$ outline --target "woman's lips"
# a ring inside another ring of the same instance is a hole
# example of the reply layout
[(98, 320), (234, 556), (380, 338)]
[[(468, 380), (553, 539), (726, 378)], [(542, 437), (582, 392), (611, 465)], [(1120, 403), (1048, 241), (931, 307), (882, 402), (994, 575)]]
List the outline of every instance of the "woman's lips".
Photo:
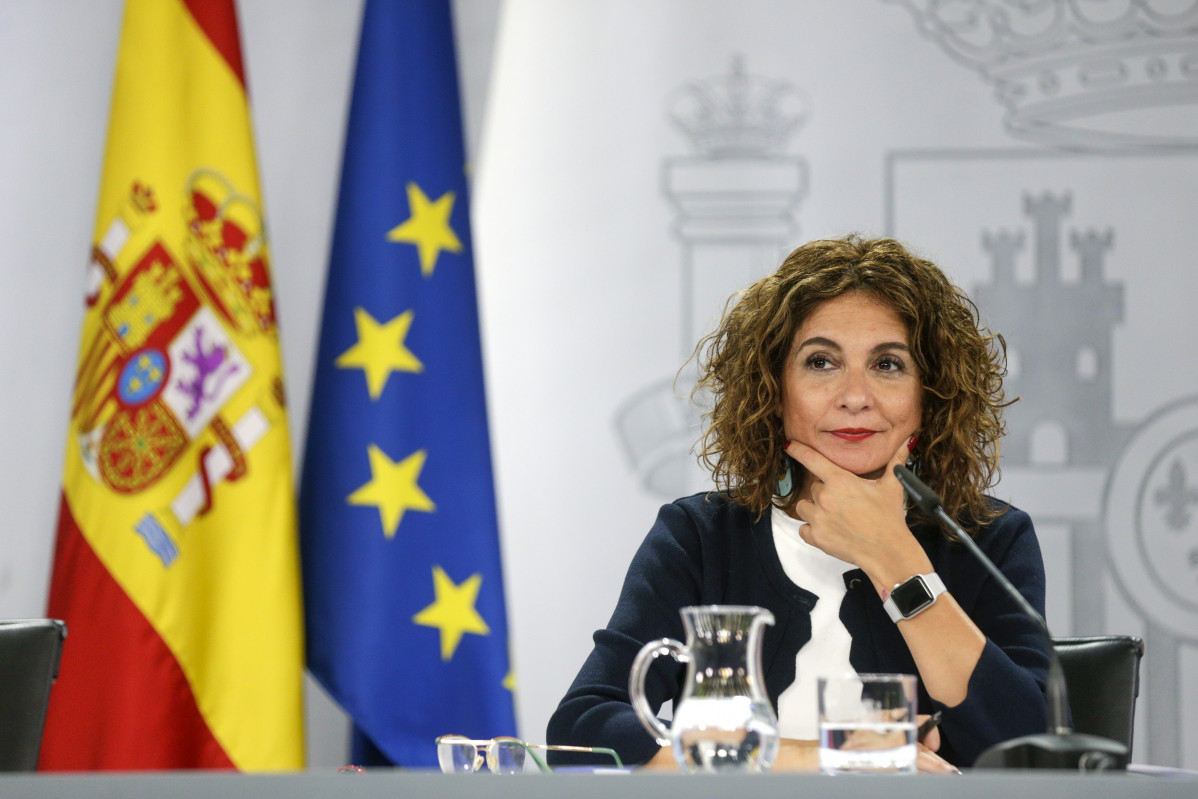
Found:
[(877, 433), (873, 430), (852, 428), (854, 429), (842, 429), (829, 431), (831, 435), (835, 436), (843, 440), (853, 442), (862, 441)]

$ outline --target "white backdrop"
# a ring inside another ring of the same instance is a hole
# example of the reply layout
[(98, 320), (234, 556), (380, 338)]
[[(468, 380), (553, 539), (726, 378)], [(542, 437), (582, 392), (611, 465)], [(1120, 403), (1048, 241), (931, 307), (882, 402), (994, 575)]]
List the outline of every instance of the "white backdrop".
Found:
[[(1010, 385), (1025, 401), (1013, 411), (1001, 494), (1034, 513), (1050, 574), (1049, 621), (1058, 635), (1132, 631), (1148, 640), (1135, 755), (1139, 761), (1198, 768), (1198, 524), (1194, 524), (1198, 379), (1189, 350), (1198, 328), (1193, 211), (1198, 205), (1198, 117), (1188, 55), (1198, 50), (1198, 17), (1188, 0), (1082, 0), (1077, 3), (1107, 35), (1155, 10), (1153, 40), (1132, 55), (1042, 35), (1051, 16), (1017, 17), (1013, 35), (1040, 35), (1037, 64), (1008, 57), (1015, 49), (964, 14), (945, 20), (923, 15), (927, 2), (784, 0), (456, 0), (470, 150), (475, 154), (476, 250), (521, 734), (536, 740), (613, 606), (624, 569), (661, 502), (704, 485), (685, 455), (698, 430), (670, 383), (729, 292), (772, 268), (787, 249), (807, 239), (856, 231), (897, 234), (942, 264), (979, 302), (1017, 354)], [(0, 233), (8, 254), (0, 300), (0, 510), (0, 618), (44, 613), (69, 395), (119, 26), (120, 0), (2, 0), (0, 6)], [(297, 464), (300, 456), (361, 3), (314, 0), (241, 0), (242, 32), (271, 241)], [(345, 722), (317, 689), (310, 692), (309, 742), (314, 768), (343, 762)]]

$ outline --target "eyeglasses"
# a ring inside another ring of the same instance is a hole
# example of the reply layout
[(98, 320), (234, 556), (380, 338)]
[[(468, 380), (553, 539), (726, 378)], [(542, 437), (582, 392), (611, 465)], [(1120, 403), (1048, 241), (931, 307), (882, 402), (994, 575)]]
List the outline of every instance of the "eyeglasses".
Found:
[(436, 739), (438, 759), (442, 772), (448, 774), (478, 772), (485, 760), (488, 769), (494, 774), (518, 774), (524, 772), (527, 760), (531, 761), (541, 773), (551, 773), (551, 768), (532, 750), (541, 750), (600, 754), (610, 756), (618, 768), (623, 768), (623, 764), (618, 754), (611, 748), (537, 744), (531, 744), (512, 737), (499, 737), (488, 740), (476, 740), (457, 735), (443, 735)]

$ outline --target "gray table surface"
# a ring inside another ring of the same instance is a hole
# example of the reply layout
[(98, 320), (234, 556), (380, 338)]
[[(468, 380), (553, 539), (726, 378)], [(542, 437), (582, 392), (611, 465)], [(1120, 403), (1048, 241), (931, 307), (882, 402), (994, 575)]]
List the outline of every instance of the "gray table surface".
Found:
[(357, 775), (318, 771), (271, 775), (187, 772), (87, 774), (0, 774), (0, 799), (99, 797), (161, 799), (168, 797), (280, 799), (382, 797), (447, 797), (451, 799), (594, 799), (602, 798), (702, 799), (706, 797), (745, 799), (944, 799), (955, 797), (974, 799), (1130, 799), (1137, 797), (1198, 798), (1198, 774), (1190, 773), (1080, 775), (1055, 772), (982, 771), (956, 776), (827, 776), (815, 774), (786, 774), (709, 776), (638, 773), (495, 776), (490, 774), (448, 776), (437, 773), (383, 769)]

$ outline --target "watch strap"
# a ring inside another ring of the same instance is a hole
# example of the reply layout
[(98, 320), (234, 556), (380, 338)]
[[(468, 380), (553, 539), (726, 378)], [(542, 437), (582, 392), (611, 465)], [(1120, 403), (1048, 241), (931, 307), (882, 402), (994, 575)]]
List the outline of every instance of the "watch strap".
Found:
[[(934, 572), (924, 574), (917, 574), (894, 586), (882, 604), (890, 618), (895, 622), (914, 617), (935, 603), (938, 597), (947, 590), (941, 578)], [(926, 593), (930, 596), (930, 600), (906, 613), (895, 603), (894, 592), (914, 581), (920, 581), (926, 589)]]

